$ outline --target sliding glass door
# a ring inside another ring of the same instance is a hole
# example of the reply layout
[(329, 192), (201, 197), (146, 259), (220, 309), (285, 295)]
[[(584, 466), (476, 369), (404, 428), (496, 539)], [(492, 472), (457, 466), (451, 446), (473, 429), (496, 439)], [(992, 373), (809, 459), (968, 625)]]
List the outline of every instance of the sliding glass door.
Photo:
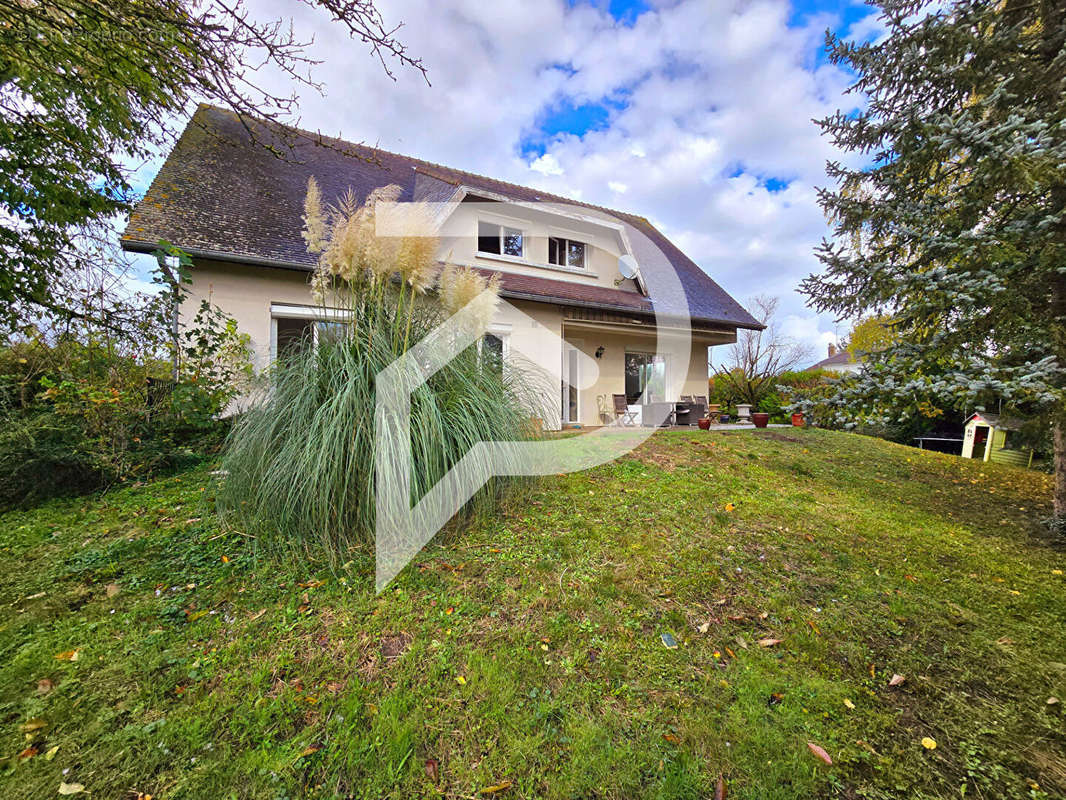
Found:
[(666, 401), (666, 364), (663, 356), (651, 353), (625, 352), (625, 391), (628, 404), (633, 405), (641, 402), (642, 394), (644, 403), (661, 402)]
[(580, 402), (578, 386), (580, 385), (578, 353), (578, 349), (569, 342), (564, 342), (562, 372), (562, 423), (572, 423), (580, 421)]

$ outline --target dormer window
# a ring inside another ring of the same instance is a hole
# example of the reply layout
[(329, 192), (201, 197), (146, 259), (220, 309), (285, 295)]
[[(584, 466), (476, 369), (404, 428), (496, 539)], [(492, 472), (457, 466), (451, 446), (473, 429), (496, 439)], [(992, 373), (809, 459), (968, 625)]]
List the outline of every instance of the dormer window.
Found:
[(478, 226), (478, 252), (482, 253), (509, 256), (520, 258), (524, 257), (524, 249), (523, 234), (521, 230), (489, 222), (479, 221)]
[(582, 269), (586, 269), (586, 243), (558, 237), (548, 237), (548, 263), (555, 265)]

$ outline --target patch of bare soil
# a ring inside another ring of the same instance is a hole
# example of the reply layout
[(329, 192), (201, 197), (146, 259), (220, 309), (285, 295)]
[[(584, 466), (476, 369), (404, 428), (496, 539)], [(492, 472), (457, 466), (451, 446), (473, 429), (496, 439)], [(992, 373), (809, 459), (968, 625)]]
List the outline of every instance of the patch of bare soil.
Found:
[(762, 438), (766, 438), (778, 441), (783, 441), (795, 443), (803, 441), (801, 439), (769, 430), (765, 430), (757, 434)]
[(402, 656), (411, 642), (411, 636), (402, 632), (401, 634), (389, 635), (383, 636), (381, 640), (381, 653), (386, 665), (390, 665)]

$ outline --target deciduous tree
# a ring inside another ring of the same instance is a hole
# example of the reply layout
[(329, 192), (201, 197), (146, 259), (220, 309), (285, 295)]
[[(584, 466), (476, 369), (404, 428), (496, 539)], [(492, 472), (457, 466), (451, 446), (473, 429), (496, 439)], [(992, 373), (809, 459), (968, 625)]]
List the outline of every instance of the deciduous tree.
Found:
[(784, 335), (774, 318), (779, 301), (777, 297), (765, 296), (755, 296), (749, 302), (748, 307), (765, 327), (761, 330), (738, 330), (737, 341), (728, 349), (725, 363), (714, 368), (714, 382), (721, 381), (728, 395), (735, 398), (735, 402), (747, 403), (756, 406), (774, 387), (776, 377), (810, 357), (810, 348)]
[[(261, 67), (287, 78), (291, 87), (316, 88), (306, 44), (285, 21), (256, 19), (239, 0), (107, 0), (0, 0), (0, 322), (12, 323), (29, 303), (61, 313), (69, 310), (54, 295), (57, 279), (86, 255), (85, 242), (107, 240), (107, 219), (127, 211), (133, 198), (130, 168), (154, 156), (173, 134), (167, 121), (182, 118), (191, 104), (202, 100), (227, 106), (239, 114), (274, 120), (292, 117), (296, 110), (297, 94), (266, 89)], [(407, 53), (394, 28), (386, 25), (371, 0), (305, 0), (330, 21), (370, 47), (388, 73), (390, 63), (400, 63), (425, 73), (421, 62)]]

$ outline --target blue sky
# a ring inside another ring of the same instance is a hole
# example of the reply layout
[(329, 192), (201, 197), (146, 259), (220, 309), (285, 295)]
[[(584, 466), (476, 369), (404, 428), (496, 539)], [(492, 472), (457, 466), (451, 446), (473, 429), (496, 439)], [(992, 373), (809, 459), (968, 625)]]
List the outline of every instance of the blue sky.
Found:
[[(822, 50), (825, 27), (865, 39), (878, 33), (869, 7), (851, 0), (529, 0), (389, 0), (378, 4), (387, 24), (404, 23), (399, 36), (428, 65), (431, 87), (412, 71), (399, 69), (393, 82), (365, 49), (305, 6), (286, 0), (250, 0), (250, 8), (259, 18), (292, 17), (298, 36), (315, 36), (316, 78), (325, 84), (325, 93), (301, 92), (301, 126), (648, 217), (741, 303), (756, 293), (781, 297), (782, 328), (813, 347), (812, 362), (847, 325), (811, 312), (795, 290), (800, 280), (819, 267), (812, 250), (827, 231), (814, 188), (825, 183), (825, 160), (849, 159), (822, 138), (810, 120), (855, 107), (856, 98), (842, 94), (851, 77), (827, 61)], [(284, 95), (293, 89), (276, 76), (261, 72), (255, 80)], [(159, 165), (153, 163), (140, 172), (146, 182)]]

